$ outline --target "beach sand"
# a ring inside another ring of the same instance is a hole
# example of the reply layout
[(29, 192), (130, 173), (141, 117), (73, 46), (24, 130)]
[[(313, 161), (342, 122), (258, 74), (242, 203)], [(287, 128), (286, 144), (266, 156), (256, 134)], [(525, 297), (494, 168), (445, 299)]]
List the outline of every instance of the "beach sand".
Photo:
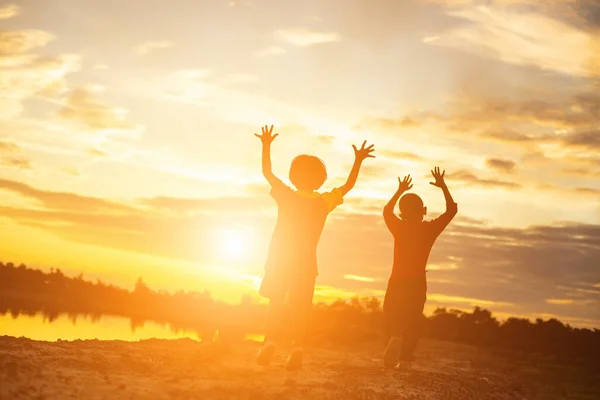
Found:
[(273, 365), (263, 368), (252, 363), (260, 344), (250, 341), (241, 342), (229, 347), (197, 342), (189, 339), (171, 340), (150, 340), (135, 342), (93, 340), (46, 342), (4, 336), (0, 338), (0, 399), (245, 399), (249, 400), (270, 399), (455, 399), (535, 399), (596, 398), (600, 376), (589, 371), (584, 374), (573, 367), (544, 367), (531, 361), (496, 355), (485, 349), (437, 341), (423, 341), (418, 352), (419, 358), (411, 372), (385, 371), (381, 362), (382, 348), (374, 344), (364, 345), (359, 349), (328, 348), (307, 350), (304, 370), (290, 373), (283, 368), (286, 355), (285, 348), (278, 352)]

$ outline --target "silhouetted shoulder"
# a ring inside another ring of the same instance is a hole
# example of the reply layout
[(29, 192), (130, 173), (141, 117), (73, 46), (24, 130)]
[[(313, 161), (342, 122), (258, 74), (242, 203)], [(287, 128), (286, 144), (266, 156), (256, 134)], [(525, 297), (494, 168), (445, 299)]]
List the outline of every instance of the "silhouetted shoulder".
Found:
[(330, 212), (343, 203), (343, 195), (342, 191), (338, 188), (331, 191), (320, 194), (320, 197), (323, 199), (327, 206), (328, 211)]
[(290, 198), (294, 194), (294, 190), (287, 186), (283, 182), (279, 181), (271, 187), (270, 194), (278, 203), (285, 200)]
[(455, 216), (458, 210), (457, 203), (452, 203), (447, 205), (447, 210), (442, 214), (438, 217), (432, 220), (427, 222), (427, 223), (438, 236), (447, 226)]

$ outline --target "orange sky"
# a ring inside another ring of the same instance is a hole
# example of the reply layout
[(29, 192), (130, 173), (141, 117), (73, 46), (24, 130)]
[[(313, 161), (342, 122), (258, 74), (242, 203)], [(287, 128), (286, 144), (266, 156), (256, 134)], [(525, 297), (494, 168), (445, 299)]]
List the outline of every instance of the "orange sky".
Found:
[(600, 7), (593, 1), (533, 0), (312, 1), (294, 2), (258, 1), (106, 1), (56, 0), (51, 2), (0, 3), (0, 258), (43, 268), (54, 267), (130, 287), (140, 275), (155, 289), (209, 289), (216, 297), (235, 301), (245, 294), (255, 295), (277, 211), (260, 172), (260, 143), (253, 135), (263, 124), (275, 124), (280, 135), (273, 147), (273, 170), (285, 179), (291, 159), (300, 152), (318, 155), (326, 161), (329, 177), (325, 191), (343, 182), (352, 163), (352, 144), (367, 139), (377, 145), (377, 159), (366, 162), (356, 187), (329, 219), (319, 248), (320, 266), (318, 298), (382, 294), (391, 268), (392, 241), (379, 214), (396, 187), (396, 176), (411, 174), (433, 217), (443, 210), (443, 196), (427, 182), (429, 170), (436, 164), (447, 170), (447, 181), (459, 207), (459, 215), (438, 241), (430, 258), (429, 306), (468, 308), (480, 304), (502, 315), (555, 316), (579, 326), (600, 326), (600, 59)]

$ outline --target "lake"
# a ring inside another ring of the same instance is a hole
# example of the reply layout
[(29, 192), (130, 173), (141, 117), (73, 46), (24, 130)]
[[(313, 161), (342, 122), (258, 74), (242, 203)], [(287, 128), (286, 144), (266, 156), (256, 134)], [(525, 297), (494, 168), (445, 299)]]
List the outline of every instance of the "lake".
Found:
[[(35, 340), (41, 340), (46, 341), (88, 339), (136, 341), (153, 338), (164, 339), (171, 339), (190, 338), (196, 340), (201, 340), (195, 331), (180, 330), (176, 331), (168, 324), (160, 324), (150, 321), (145, 322), (132, 328), (132, 324), (130, 318), (104, 315), (94, 319), (86, 316), (78, 316), (74, 318), (65, 313), (61, 314), (51, 321), (41, 313), (30, 315), (20, 314), (14, 318), (10, 313), (0, 314), (0, 336), (26, 337)], [(253, 334), (248, 334), (245, 339), (261, 341), (263, 335)]]

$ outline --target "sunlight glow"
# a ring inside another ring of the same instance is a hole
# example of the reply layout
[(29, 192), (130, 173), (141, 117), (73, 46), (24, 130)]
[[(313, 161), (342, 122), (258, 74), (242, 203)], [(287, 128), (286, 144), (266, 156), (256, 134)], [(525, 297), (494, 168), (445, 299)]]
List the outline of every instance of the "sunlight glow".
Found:
[(230, 228), (221, 230), (218, 237), (220, 254), (224, 259), (231, 260), (238, 260), (248, 256), (250, 248), (251, 235), (246, 229), (237, 227), (235, 228)]

